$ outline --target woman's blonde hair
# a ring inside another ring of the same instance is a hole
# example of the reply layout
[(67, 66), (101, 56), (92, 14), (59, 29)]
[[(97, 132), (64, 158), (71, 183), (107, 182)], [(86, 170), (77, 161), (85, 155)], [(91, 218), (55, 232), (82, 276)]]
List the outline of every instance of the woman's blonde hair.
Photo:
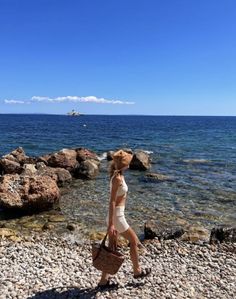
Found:
[(113, 176), (116, 169), (114, 161), (111, 161), (109, 167), (109, 172), (110, 178)]

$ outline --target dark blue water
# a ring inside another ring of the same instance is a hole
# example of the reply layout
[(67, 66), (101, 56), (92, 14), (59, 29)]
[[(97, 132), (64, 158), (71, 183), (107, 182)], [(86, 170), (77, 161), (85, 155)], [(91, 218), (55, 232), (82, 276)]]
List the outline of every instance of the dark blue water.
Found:
[[(135, 149), (143, 149), (152, 152), (153, 165), (151, 171), (157, 172), (174, 177), (174, 182), (165, 182), (158, 184), (142, 182), (143, 173), (129, 173), (131, 195), (129, 205), (134, 204), (137, 209), (141, 206), (146, 209), (145, 213), (151, 217), (155, 215), (174, 213), (180, 217), (190, 220), (194, 218), (201, 222), (214, 223), (236, 222), (236, 117), (188, 117), (154, 116), (87, 116), (75, 117), (47, 115), (0, 115), (0, 155), (6, 154), (19, 146), (23, 147), (28, 155), (36, 156), (66, 148), (81, 147), (86, 147), (95, 151), (100, 154), (108, 150), (124, 147)], [(106, 176), (102, 173), (100, 178), (95, 182), (81, 183), (77, 196), (83, 199), (84, 194), (88, 195), (86, 191), (89, 187), (91, 200), (96, 192), (98, 198), (104, 197), (107, 191)], [(103, 180), (102, 188), (99, 180)]]

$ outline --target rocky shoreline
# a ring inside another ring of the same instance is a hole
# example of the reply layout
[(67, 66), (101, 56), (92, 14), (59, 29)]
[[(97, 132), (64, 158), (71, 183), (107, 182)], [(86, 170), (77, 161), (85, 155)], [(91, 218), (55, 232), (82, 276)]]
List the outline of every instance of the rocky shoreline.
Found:
[(111, 279), (119, 285), (112, 289), (102, 291), (96, 288), (100, 273), (92, 266), (91, 257), (91, 242), (84, 240), (73, 232), (62, 236), (46, 232), (41, 234), (35, 233), (19, 242), (14, 242), (8, 239), (0, 239), (0, 282), (1, 288), (0, 299), (22, 299), (31, 298), (39, 299), (54, 298), (58, 299), (71, 298), (148, 298), (212, 298), (233, 299), (236, 292), (236, 244), (228, 244), (224, 243), (213, 245), (206, 244), (202, 245), (173, 240), (160, 241), (156, 239), (144, 242), (145, 249), (141, 249), (140, 258), (142, 266), (152, 266), (152, 274), (143, 280), (134, 280), (132, 276), (132, 269), (129, 257), (129, 246), (122, 246), (122, 251), (127, 257), (119, 272)]
[[(59, 202), (60, 196), (60, 188), (71, 183), (72, 178), (77, 179), (91, 180), (96, 178), (99, 174), (100, 160), (97, 154), (85, 148), (63, 149), (57, 152), (39, 157), (30, 157), (26, 155), (23, 148), (19, 147), (10, 153), (3, 156), (0, 160), (0, 208), (7, 210), (20, 210), (29, 213), (43, 211), (52, 208), (55, 204)], [(131, 169), (144, 171), (150, 168), (150, 158), (148, 154), (142, 151), (137, 151), (133, 153), (131, 149), (125, 150), (134, 154), (130, 166)], [(107, 160), (111, 160), (112, 152), (107, 152)]]

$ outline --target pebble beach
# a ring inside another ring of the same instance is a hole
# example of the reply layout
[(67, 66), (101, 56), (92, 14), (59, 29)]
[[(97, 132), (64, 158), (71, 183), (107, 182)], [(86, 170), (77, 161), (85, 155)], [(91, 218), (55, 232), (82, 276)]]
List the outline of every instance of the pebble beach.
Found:
[(132, 275), (132, 268), (129, 256), (129, 246), (122, 246), (122, 251), (125, 255), (126, 259), (118, 273), (111, 280), (118, 284), (114, 288), (106, 290), (100, 290), (96, 288), (100, 273), (92, 266), (91, 257), (91, 241), (76, 236), (74, 232), (66, 235), (60, 235), (50, 232), (35, 233), (15, 242), (3, 237), (0, 241), (0, 284), (1, 288), (0, 299), (20, 299), (33, 298), (38, 299), (55, 298), (59, 299), (70, 298), (164, 298), (196, 298), (200, 299), (209, 298), (234, 299), (236, 292), (236, 244), (223, 244), (215, 245), (203, 244), (199, 245), (175, 240), (157, 241), (159, 240), (144, 241), (144, 249), (141, 249), (140, 256), (141, 265), (152, 268), (151, 275), (143, 279), (135, 280)]

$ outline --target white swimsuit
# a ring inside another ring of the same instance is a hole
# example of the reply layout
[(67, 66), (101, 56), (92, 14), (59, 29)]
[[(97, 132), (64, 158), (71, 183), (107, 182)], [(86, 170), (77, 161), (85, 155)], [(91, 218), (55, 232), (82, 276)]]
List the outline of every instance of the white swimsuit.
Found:
[[(125, 206), (116, 206), (115, 209), (113, 219), (114, 226), (116, 230), (120, 233), (122, 233), (126, 231), (129, 227), (129, 225), (126, 220), (124, 214)], [(122, 183), (118, 188), (116, 195), (116, 198), (124, 195), (128, 192), (128, 187), (124, 179), (122, 179)], [(110, 192), (112, 188), (112, 181), (114, 177), (117, 174), (113, 175), (110, 181)], [(107, 225), (109, 221), (109, 216), (108, 214), (106, 221), (107, 219)]]

